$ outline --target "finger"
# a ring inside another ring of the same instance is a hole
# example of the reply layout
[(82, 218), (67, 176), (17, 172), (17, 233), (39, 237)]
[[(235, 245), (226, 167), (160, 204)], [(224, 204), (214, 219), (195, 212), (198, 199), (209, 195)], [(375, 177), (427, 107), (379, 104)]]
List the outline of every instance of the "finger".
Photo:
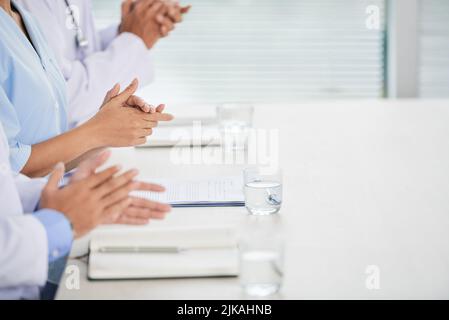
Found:
[(135, 107), (139, 108), (144, 112), (149, 113), (151, 110), (150, 105), (145, 102), (145, 100), (137, 96), (132, 95), (128, 100), (127, 99), (126, 106), (131, 107)]
[(149, 113), (152, 114), (156, 113), (156, 109), (153, 105), (149, 105), (150, 109)]
[(88, 183), (88, 187), (91, 188), (95, 188), (103, 184), (110, 179), (121, 170), (121, 166), (117, 164), (117, 166), (112, 167), (93, 175), (88, 178), (87, 177)]
[(119, 188), (112, 192), (106, 194), (104, 198), (100, 201), (101, 204), (107, 207), (115, 204), (129, 197), (130, 192), (137, 190), (137, 183), (135, 182), (128, 182), (127, 184)]
[(82, 162), (78, 167), (75, 174), (72, 177), (71, 181), (77, 181), (82, 180), (89, 177), (90, 175), (94, 173), (96, 169), (97, 169), (106, 163), (106, 161), (110, 158), (111, 154), (110, 150), (106, 150), (101, 152), (97, 155), (90, 158)]
[(139, 12), (145, 11), (146, 10), (152, 6), (155, 2), (157, 0), (140, 0), (139, 2), (138, 0), (136, 4), (135, 2), (135, 10)]
[(130, 206), (124, 210), (123, 216), (132, 217), (132, 218), (149, 219), (154, 219), (161, 220), (165, 218), (167, 214), (164, 212), (159, 212), (150, 210), (145, 208), (141, 208)]
[(116, 83), (113, 88), (107, 92), (106, 96), (103, 102), (103, 105), (110, 101), (113, 98), (119, 94), (120, 90), (120, 84)]
[(160, 32), (160, 36), (163, 38), (167, 37), (169, 33), (167, 29), (165, 27), (161, 27)]
[(117, 221), (120, 217), (130, 205), (131, 204), (131, 200), (129, 197), (113, 205), (108, 207), (103, 213), (102, 220), (102, 224), (109, 224), (116, 223)]
[(147, 225), (149, 222), (149, 220), (147, 219), (138, 218), (130, 217), (122, 215), (122, 216), (119, 217), (116, 223), (118, 224), (135, 225)]
[(128, 99), (137, 91), (139, 84), (138, 80), (136, 79), (134, 79), (128, 87), (121, 93), (114, 98), (112, 100), (122, 105), (125, 104)]
[(141, 137), (135, 140), (130, 144), (133, 146), (138, 146), (143, 145), (147, 143), (147, 137)]
[(161, 26), (165, 21), (166, 19), (170, 19), (165, 16), (165, 15), (167, 11), (165, 8), (161, 8), (157, 14), (155, 20), (156, 18), (156, 22), (158, 22)]
[(146, 12), (145, 13), (143, 17), (144, 20), (153, 22), (155, 19), (157, 23), (157, 16), (160, 10), (164, 10), (165, 6), (163, 2), (158, 1), (151, 6), (149, 7), (145, 7)]
[(140, 137), (145, 137), (151, 134), (153, 134), (153, 129), (157, 127), (159, 123), (156, 121), (144, 121), (142, 124), (143, 128), (143, 132), (145, 132), (149, 131), (147, 135), (143, 135)]
[(151, 105), (146, 104), (145, 105), (140, 107), (141, 111), (145, 112), (146, 113), (151, 113), (151, 109), (152, 110), (150, 106)]
[[(97, 188), (96, 193), (97, 194), (102, 198), (112, 194), (115, 192), (117, 192), (122, 189), (126, 188), (129, 184), (138, 174), (138, 170), (135, 169), (127, 171), (119, 176), (113, 178), (101, 185)], [(110, 204), (105, 204), (108, 205)]]
[(170, 121), (174, 119), (174, 116), (170, 114), (166, 113), (156, 113), (152, 114), (146, 114), (144, 118), (142, 118), (146, 121), (154, 122), (163, 121)]
[(122, 2), (121, 9), (122, 17), (123, 17), (129, 14), (131, 11), (133, 4), (134, 1), (132, 0), (125, 0)]
[(161, 113), (163, 112), (166, 106), (165, 104), (163, 104), (159, 105), (156, 109), (156, 112)]
[(131, 197), (132, 201), (131, 205), (134, 207), (144, 208), (149, 209), (155, 211), (163, 212), (167, 213), (171, 211), (171, 206), (168, 204), (158, 202), (145, 199), (136, 197)]
[(138, 96), (133, 95), (126, 101), (126, 105), (131, 107), (136, 106), (141, 107), (147, 104), (144, 99)]
[(169, 19), (165, 19), (161, 26), (160, 31), (161, 35), (164, 36), (168, 35), (175, 27), (174, 23), (170, 20)]
[(191, 7), (191, 5), (187, 5), (189, 6), (181, 7), (181, 12), (182, 14), (186, 14), (190, 11)]
[(161, 9), (164, 10), (165, 4), (162, 2), (157, 2), (151, 6), (150, 10), (148, 10), (147, 15), (154, 17)]
[(173, 22), (178, 23), (182, 21), (182, 15), (179, 6), (174, 5), (170, 5), (168, 9), (168, 16)]
[(166, 26), (162, 26), (160, 32), (161, 36), (164, 37), (168, 36), (170, 34), (170, 30), (171, 32), (174, 28), (175, 27), (171, 28), (170, 28)]
[(140, 185), (139, 186), (139, 190), (144, 191), (163, 192), (166, 190), (164, 186), (152, 183), (143, 182), (139, 181)]
[(59, 184), (64, 175), (65, 171), (65, 167), (64, 163), (59, 162), (55, 167), (49, 178), (45, 188), (47, 189), (45, 190), (58, 190), (59, 188)]
[(140, 137), (138, 138), (142, 138), (150, 136), (153, 134), (153, 129), (151, 128), (147, 128), (145, 129), (141, 129), (140, 132)]

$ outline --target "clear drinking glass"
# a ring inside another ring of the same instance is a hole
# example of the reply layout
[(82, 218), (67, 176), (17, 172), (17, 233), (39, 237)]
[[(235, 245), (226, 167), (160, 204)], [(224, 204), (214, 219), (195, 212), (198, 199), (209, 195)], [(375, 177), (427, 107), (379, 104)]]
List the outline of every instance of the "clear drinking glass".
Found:
[(240, 239), (239, 245), (240, 259), (240, 279), (241, 285), (245, 293), (252, 296), (262, 297), (272, 295), (276, 293), (280, 290), (283, 281), (284, 249), (284, 242), (280, 234), (263, 232), (251, 232)]
[(220, 131), (222, 136), (223, 146), (228, 149), (241, 150), (246, 148), (249, 130), (252, 126), (253, 122), (254, 108), (252, 105), (240, 103), (228, 103), (217, 106), (217, 115)]
[(245, 205), (250, 214), (257, 215), (268, 215), (278, 213), (282, 204), (282, 174), (280, 170), (271, 170), (257, 167), (255, 168), (248, 168), (244, 170), (244, 183)]

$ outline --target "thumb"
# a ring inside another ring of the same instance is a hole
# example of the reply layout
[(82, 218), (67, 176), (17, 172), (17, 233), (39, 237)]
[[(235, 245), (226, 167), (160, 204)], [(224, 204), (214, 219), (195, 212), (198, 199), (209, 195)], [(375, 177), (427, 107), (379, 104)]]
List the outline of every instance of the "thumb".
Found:
[(109, 158), (111, 154), (110, 150), (105, 150), (97, 155), (89, 158), (81, 162), (71, 179), (70, 182), (79, 181), (85, 179), (91, 176), (100, 166), (104, 165)]
[(191, 7), (191, 5), (187, 5), (189, 6), (183, 7), (181, 9), (181, 14), (186, 14), (190, 11)]
[(165, 110), (166, 105), (164, 104), (159, 105), (156, 109), (156, 112), (161, 113)]
[(133, 0), (125, 0), (122, 2), (121, 9), (122, 17), (123, 17), (129, 14), (131, 11), (133, 3)]
[(110, 100), (118, 95), (120, 91), (120, 84), (116, 83), (113, 88), (107, 92), (106, 96), (104, 100), (103, 105), (109, 102)]
[(65, 166), (64, 164), (60, 162), (55, 167), (53, 171), (49, 177), (46, 187), (47, 190), (58, 190), (59, 188), (59, 183), (63, 177), (65, 172)]
[(121, 93), (114, 98), (112, 99), (115, 101), (121, 104), (123, 104), (137, 91), (139, 84), (138, 80), (136, 79), (134, 79), (128, 87)]

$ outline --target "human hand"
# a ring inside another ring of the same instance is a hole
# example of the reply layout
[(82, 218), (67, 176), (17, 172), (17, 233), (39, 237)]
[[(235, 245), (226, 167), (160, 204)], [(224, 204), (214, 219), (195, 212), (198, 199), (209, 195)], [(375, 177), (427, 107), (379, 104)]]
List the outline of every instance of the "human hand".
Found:
[(178, 1), (167, 0), (163, 0), (164, 4), (164, 8), (157, 14), (156, 19), (160, 26), (160, 32), (162, 37), (166, 37), (174, 28), (176, 24), (182, 22), (183, 18), (183, 15), (188, 13), (191, 7), (190, 5), (183, 7), (180, 6)]
[(41, 198), (40, 207), (55, 210), (64, 214), (72, 224), (75, 238), (81, 237), (99, 225), (106, 221), (119, 219), (119, 213), (129, 206), (130, 202), (129, 193), (135, 190), (140, 185), (132, 180), (139, 174), (136, 170), (129, 171), (119, 176), (114, 176), (120, 171), (120, 167), (113, 167), (84, 179), (72, 182), (67, 186), (60, 189), (58, 185), (65, 172), (64, 164), (60, 163), (56, 167), (49, 179), (47, 184), (43, 190)]
[[(156, 111), (156, 107), (147, 103), (146, 102), (145, 100), (137, 96), (133, 95), (125, 102), (125, 106), (138, 108), (142, 111), (148, 113), (155, 113)], [(109, 102), (120, 93), (120, 84), (115, 84), (113, 88), (109, 91), (107, 93), (100, 109)]]
[(70, 179), (70, 182), (74, 182), (83, 180), (88, 178), (96, 173), (97, 169), (104, 165), (111, 155), (111, 152), (108, 150), (104, 150), (96, 154), (91, 156), (85, 160), (81, 162), (75, 170)]
[(117, 85), (107, 96), (112, 97), (102, 107), (98, 113), (84, 125), (89, 131), (90, 139), (96, 139), (96, 147), (123, 147), (140, 145), (146, 143), (146, 137), (152, 134), (153, 128), (157, 126), (159, 121), (171, 121), (174, 116), (160, 112), (156, 112), (164, 109), (163, 105), (158, 106), (155, 113), (145, 113), (134, 107), (129, 107), (129, 102), (138, 103), (136, 98), (132, 98), (138, 87), (138, 81), (134, 80), (121, 94), (115, 94), (117, 91)]
[[(124, 224), (141, 225), (148, 224), (150, 219), (155, 219), (159, 220), (165, 218), (166, 214), (170, 212), (171, 206), (169, 205), (134, 197), (129, 197), (130, 201), (129, 205), (125, 208), (117, 206), (107, 209), (107, 216), (111, 218), (104, 221), (105, 224)], [(110, 151), (104, 151), (98, 155), (90, 158), (82, 162), (72, 176), (70, 181), (73, 182), (79, 181), (87, 178), (95, 174), (96, 170), (106, 162), (110, 156)], [(166, 189), (159, 185), (141, 182), (137, 182), (136, 188), (140, 191), (162, 192)]]
[(136, 1), (132, 0), (125, 0), (122, 4), (122, 17), (121, 24), (119, 28), (119, 33), (129, 32), (137, 36), (142, 39), (148, 49), (152, 48), (161, 37), (159, 25), (155, 18), (157, 14), (164, 11), (164, 4), (157, 0), (140, 0)]
[[(131, 196), (130, 199), (131, 200), (130, 205), (120, 212), (117, 219), (108, 221), (106, 223), (138, 225), (143, 225), (147, 224), (154, 219), (159, 220), (164, 219), (171, 210), (171, 206), (170, 205), (135, 197)], [(139, 182), (138, 191), (164, 192), (164, 187), (155, 184)], [(115, 216), (117, 212), (110, 215)]]

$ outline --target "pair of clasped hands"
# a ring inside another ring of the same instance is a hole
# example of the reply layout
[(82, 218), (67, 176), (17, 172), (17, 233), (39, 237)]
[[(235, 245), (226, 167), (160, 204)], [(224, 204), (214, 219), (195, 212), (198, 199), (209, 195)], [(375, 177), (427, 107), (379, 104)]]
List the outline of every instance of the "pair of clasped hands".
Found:
[[(99, 172), (96, 171), (110, 158), (110, 151), (102, 148), (92, 156), (81, 162), (72, 176), (69, 184), (62, 188), (58, 185), (65, 173), (65, 167), (63, 163), (58, 163), (50, 176), (47, 184), (41, 194), (40, 209), (53, 209), (65, 215), (72, 224), (75, 239), (83, 236), (100, 224), (127, 224), (140, 225), (147, 224), (150, 219), (163, 219), (171, 209), (170, 205), (129, 196), (132, 191), (141, 190), (156, 192), (163, 192), (164, 188), (158, 185), (134, 180), (139, 173), (136, 169), (121, 173), (121, 166), (114, 166)], [(99, 112), (84, 125), (93, 127), (102, 124), (101, 129), (110, 131), (101, 133), (104, 144), (113, 147), (133, 146), (145, 143), (147, 138), (160, 121), (171, 121), (173, 116), (164, 112), (164, 104), (157, 107), (148, 104), (142, 99), (134, 95), (138, 86), (138, 81), (134, 80), (121, 94), (119, 85), (115, 85), (113, 89), (109, 91)]]

